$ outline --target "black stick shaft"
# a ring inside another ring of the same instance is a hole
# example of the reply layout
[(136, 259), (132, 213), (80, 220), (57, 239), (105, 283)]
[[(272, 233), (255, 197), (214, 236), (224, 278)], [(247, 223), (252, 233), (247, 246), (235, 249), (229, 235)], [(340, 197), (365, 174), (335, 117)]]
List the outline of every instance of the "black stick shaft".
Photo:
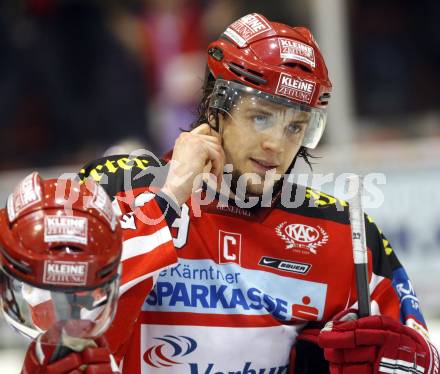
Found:
[(370, 296), (368, 284), (368, 271), (367, 264), (355, 264), (356, 279), (356, 283), (358, 296), (358, 304), (359, 312), (358, 310), (359, 317), (365, 317), (371, 315)]
[(348, 191), (351, 195), (349, 202), (349, 213), (352, 236), (353, 256), (355, 268), (358, 305), (358, 312), (360, 317), (370, 316), (371, 312), (368, 273), (368, 262), (364, 214), (362, 204), (362, 178), (356, 175), (348, 178)]

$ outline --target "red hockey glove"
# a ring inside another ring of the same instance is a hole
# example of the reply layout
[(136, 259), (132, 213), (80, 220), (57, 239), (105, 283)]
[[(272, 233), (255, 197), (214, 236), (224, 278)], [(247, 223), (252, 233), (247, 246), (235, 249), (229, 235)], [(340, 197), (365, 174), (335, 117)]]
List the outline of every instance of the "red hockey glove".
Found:
[(318, 339), (319, 344), (324, 350), (325, 359), (329, 361), (331, 374), (355, 374), (388, 373), (437, 374), (439, 370), (439, 354), (435, 347), (420, 334), (416, 331), (386, 316), (371, 316), (358, 319), (350, 319), (358, 317), (353, 313), (346, 313), (342, 318), (328, 323), (321, 332)]
[(113, 357), (107, 347), (107, 343), (103, 337), (95, 339), (83, 339), (66, 337), (61, 333), (59, 328), (53, 327), (33, 341), (27, 350), (21, 374), (110, 374), (119, 373), (119, 370)]

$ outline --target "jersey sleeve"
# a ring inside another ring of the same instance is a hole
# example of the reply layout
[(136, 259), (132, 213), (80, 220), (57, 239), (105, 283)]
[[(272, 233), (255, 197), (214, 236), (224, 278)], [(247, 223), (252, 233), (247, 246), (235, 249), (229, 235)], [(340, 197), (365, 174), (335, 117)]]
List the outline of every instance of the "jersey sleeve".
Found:
[(415, 329), (428, 338), (427, 327), (421, 309), (419, 301), (409, 278), (404, 268), (398, 259), (391, 245), (385, 236), (377, 226), (371, 217), (366, 216), (367, 240), (367, 246), (371, 250), (372, 260), (372, 273), (370, 283), (370, 290), (372, 305), (372, 313), (388, 315), (400, 321), (404, 324)]
[(154, 285), (157, 274), (162, 270), (177, 263), (177, 258), (170, 231), (163, 217), (162, 211), (154, 198), (142, 205), (131, 212), (122, 211), (121, 219), (124, 240), (121, 261), (122, 268), (118, 307), (115, 318), (110, 328), (105, 334), (116, 360), (120, 362), (124, 356), (134, 329), (140, 314), (142, 304)]
[(154, 193), (158, 188), (163, 172), (162, 165), (158, 160), (140, 156), (131, 159), (127, 154), (100, 159), (86, 165), (79, 174), (81, 179), (91, 178), (102, 185), (113, 201), (113, 207), (120, 219), (120, 223), (123, 230), (123, 246), (121, 258), (121, 279), (118, 305), (115, 317), (110, 327), (105, 334), (112, 352), (118, 363), (122, 360), (128, 348), (138, 320), (143, 302), (153, 287), (157, 276), (160, 271), (177, 263), (177, 258), (170, 230), (159, 203)]

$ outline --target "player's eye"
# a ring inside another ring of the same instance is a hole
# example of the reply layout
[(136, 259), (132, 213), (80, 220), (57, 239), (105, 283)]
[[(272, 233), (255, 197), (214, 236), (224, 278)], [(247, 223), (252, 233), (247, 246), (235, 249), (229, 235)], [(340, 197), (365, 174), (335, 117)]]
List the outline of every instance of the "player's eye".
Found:
[(305, 129), (306, 123), (302, 122), (295, 122), (288, 125), (287, 130), (288, 134), (293, 135), (295, 135), (299, 134)]
[(264, 114), (255, 114), (251, 116), (251, 119), (254, 124), (258, 126), (264, 126), (268, 124), (269, 120), (268, 116)]

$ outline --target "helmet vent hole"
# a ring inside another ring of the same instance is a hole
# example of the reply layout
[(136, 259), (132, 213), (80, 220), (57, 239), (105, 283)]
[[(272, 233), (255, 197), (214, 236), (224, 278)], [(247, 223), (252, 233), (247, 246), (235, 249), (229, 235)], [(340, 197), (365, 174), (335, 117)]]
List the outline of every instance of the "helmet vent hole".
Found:
[(20, 272), (26, 274), (32, 274), (33, 272), (31, 267), (25, 264), (21, 261), (19, 261), (10, 256), (6, 250), (2, 247), (0, 245), (0, 251), (1, 253), (4, 257), (6, 261), (4, 261), (3, 268), (6, 268), (5, 264), (8, 263), (15, 269)]
[(244, 77), (244, 80), (254, 85), (255, 85), (259, 86), (260, 84), (260, 82), (259, 82), (247, 77)]
[(308, 73), (312, 73), (312, 71), (308, 66), (297, 63), (293, 63), (291, 62), (289, 63), (285, 63), (281, 65), (291, 68), (298, 69), (299, 69), (303, 71)]
[(260, 73), (254, 70), (250, 69), (246, 69), (247, 71), (257, 76), (262, 77), (263, 77), (263, 74)]
[(235, 67), (241, 69), (245, 69), (243, 66), (233, 62), (230, 62), (229, 65), (230, 68), (234, 68)]
[(267, 84), (267, 80), (263, 78), (262, 74), (253, 70), (244, 68), (244, 67), (235, 63), (232, 62), (228, 64), (229, 69), (236, 75), (242, 78), (246, 81), (252, 84), (257, 86)]
[(329, 92), (325, 92), (327, 93), (323, 93), (319, 98), (319, 102), (320, 100), (319, 104), (323, 106), (327, 106), (328, 104), (328, 99), (330, 99), (331, 95)]
[(64, 251), (67, 253), (75, 253), (82, 252), (82, 249), (77, 247), (71, 246), (62, 245), (58, 245), (50, 248), (50, 250), (55, 251)]

